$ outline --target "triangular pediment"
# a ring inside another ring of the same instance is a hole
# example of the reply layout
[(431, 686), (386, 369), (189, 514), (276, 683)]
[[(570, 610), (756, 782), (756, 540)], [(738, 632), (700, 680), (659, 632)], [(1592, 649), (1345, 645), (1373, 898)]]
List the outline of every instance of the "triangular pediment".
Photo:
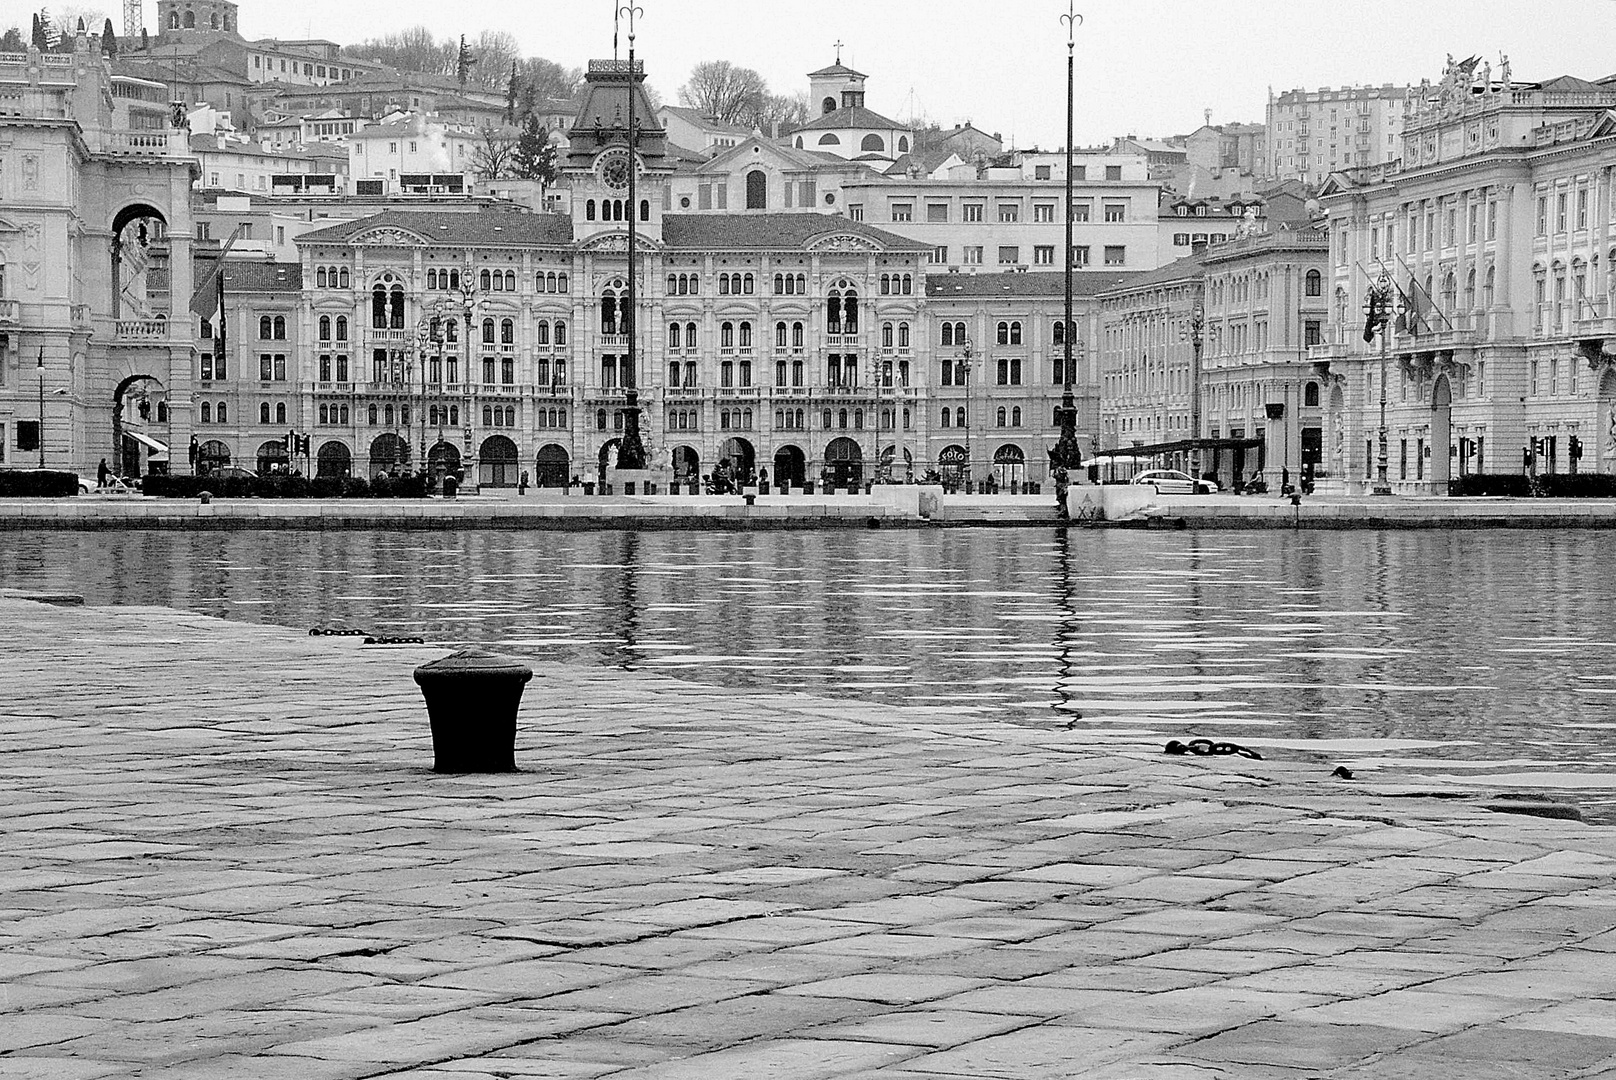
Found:
[(0, 215), (0, 234), (9, 233), (17, 233), (23, 231), (21, 227), (5, 217)]
[(1588, 133), (1588, 138), (1595, 138), (1606, 137), (1616, 133), (1616, 110), (1605, 110), (1594, 122)]

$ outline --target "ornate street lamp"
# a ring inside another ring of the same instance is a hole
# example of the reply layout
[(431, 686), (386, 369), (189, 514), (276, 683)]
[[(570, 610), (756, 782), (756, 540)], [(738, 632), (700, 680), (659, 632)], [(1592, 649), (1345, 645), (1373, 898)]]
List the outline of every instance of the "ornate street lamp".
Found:
[(1378, 333), (1380, 337), (1379, 360), (1379, 417), (1377, 467), (1376, 478), (1371, 490), (1372, 495), (1392, 495), (1388, 472), (1387, 367), (1388, 341), (1393, 302), (1393, 284), (1388, 274), (1383, 270), (1371, 285), (1364, 303), (1366, 317), (1365, 332), (1366, 343)]
[(644, 14), (643, 9), (631, 3), (618, 8), (618, 14), (628, 19), (627, 137), (629, 158), (627, 195), (628, 335), (629, 376), (626, 387), (625, 430), (618, 448), (618, 468), (626, 470), (642, 470), (646, 468), (646, 451), (641, 434), (637, 386), (638, 376), (638, 319), (635, 260), (638, 217), (639, 213), (636, 186), (638, 167), (635, 103), (635, 64), (636, 18)]
[(1201, 367), (1202, 353), (1205, 337), (1205, 313), (1203, 305), (1197, 301), (1181, 331), (1182, 335), (1192, 345), (1192, 359), (1189, 378), (1190, 406), (1190, 429), (1191, 443), (1189, 453), (1190, 473), (1197, 481), (1202, 477), (1201, 440)]
[(1063, 391), (1060, 408), (1060, 436), (1049, 452), (1049, 461), (1056, 483), (1059, 512), (1063, 520), (1067, 517), (1064, 492), (1069, 474), (1081, 467), (1082, 457), (1075, 433), (1076, 412), (1073, 388), (1074, 368), (1073, 270), (1072, 265), (1073, 233), (1073, 165), (1075, 70), (1075, 28), (1083, 22), (1083, 17), (1075, 11), (1075, 3), (1069, 0), (1069, 12), (1059, 17), (1068, 30), (1066, 165), (1065, 186), (1064, 326)]

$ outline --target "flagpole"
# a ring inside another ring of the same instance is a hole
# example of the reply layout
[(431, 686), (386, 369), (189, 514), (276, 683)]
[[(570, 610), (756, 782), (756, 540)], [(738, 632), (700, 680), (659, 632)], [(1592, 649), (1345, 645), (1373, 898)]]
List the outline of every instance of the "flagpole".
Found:
[(44, 416), (44, 346), (40, 345), (37, 364), (38, 376), (38, 443), (39, 467), (43, 470), (46, 466), (46, 458)]

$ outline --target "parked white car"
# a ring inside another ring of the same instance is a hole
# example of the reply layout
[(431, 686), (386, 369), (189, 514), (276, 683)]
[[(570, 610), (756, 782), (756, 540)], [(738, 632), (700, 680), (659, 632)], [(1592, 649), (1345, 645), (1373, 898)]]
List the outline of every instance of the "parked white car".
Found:
[(1221, 487), (1213, 480), (1197, 480), (1186, 473), (1175, 470), (1157, 469), (1139, 473), (1131, 480), (1132, 484), (1153, 487), (1157, 494), (1209, 494), (1218, 492)]

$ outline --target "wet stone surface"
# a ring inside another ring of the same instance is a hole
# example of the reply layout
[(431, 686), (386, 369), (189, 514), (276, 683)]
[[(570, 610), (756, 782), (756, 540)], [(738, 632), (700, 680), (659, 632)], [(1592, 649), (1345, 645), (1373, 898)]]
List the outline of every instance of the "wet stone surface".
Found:
[(973, 714), (711, 688), (647, 672), (540, 662), (522, 712), (515, 775), (434, 776), (424, 709), (409, 673), (441, 650), (379, 647), (153, 608), (63, 609), (0, 599), (0, 615), (22, 628), (0, 677), (0, 1075), (39, 1077), (883, 1077), (1589, 1077), (1616, 1071), (1616, 832), (1579, 823), (1490, 814), (1458, 802), (1384, 797), (1296, 757), (1194, 759), (1100, 749), (1068, 732), (985, 721)]

